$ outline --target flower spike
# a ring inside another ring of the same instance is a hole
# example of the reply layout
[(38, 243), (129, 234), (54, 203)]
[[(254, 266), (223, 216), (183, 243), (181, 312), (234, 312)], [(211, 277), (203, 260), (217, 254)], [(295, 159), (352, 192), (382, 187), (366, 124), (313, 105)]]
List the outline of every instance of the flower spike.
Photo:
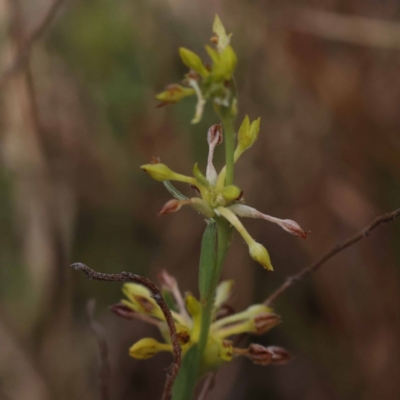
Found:
[(202, 60), (197, 54), (190, 50), (182, 47), (179, 50), (179, 54), (182, 61), (189, 69), (183, 81), (183, 86), (178, 84), (173, 84), (157, 95), (156, 98), (161, 101), (160, 107), (180, 101), (182, 98), (193, 95), (197, 95), (197, 102), (194, 116), (191, 122), (194, 124), (201, 120), (206, 101), (211, 101), (215, 107), (225, 109), (231, 116), (235, 116), (237, 112), (237, 95), (233, 79), (233, 75), (237, 64), (237, 57), (231, 45), (230, 45), (232, 34), (228, 35), (219, 17), (216, 15), (213, 26), (214, 37), (210, 40), (216, 45), (216, 49), (206, 45), (205, 48), (212, 62), (211, 66), (205, 65)]

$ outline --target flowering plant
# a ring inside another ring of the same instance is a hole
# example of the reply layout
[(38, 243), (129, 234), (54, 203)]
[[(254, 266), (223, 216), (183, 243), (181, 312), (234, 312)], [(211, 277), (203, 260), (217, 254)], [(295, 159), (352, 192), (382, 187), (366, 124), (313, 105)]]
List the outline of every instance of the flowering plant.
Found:
[[(253, 343), (246, 348), (237, 347), (236, 336), (245, 334), (262, 335), (282, 321), (267, 304), (255, 304), (236, 314), (226, 303), (232, 293), (233, 281), (219, 282), (226, 255), (231, 243), (233, 228), (237, 230), (248, 246), (250, 257), (271, 272), (273, 268), (268, 251), (250, 235), (238, 217), (260, 218), (276, 224), (288, 232), (300, 238), (306, 238), (307, 234), (294, 220), (273, 217), (246, 205), (242, 191), (234, 182), (234, 165), (244, 152), (253, 146), (260, 132), (260, 118), (252, 121), (246, 115), (236, 134), (234, 121), (237, 114), (238, 101), (234, 73), (237, 62), (237, 57), (231, 45), (232, 34), (227, 34), (221, 20), (216, 15), (213, 27), (214, 35), (211, 40), (215, 47), (206, 46), (206, 50), (212, 61), (212, 65), (204, 64), (198, 55), (187, 49), (181, 48), (179, 52), (182, 61), (190, 69), (181, 83), (167, 86), (165, 90), (156, 96), (162, 106), (180, 101), (189, 96), (198, 96), (193, 123), (200, 122), (207, 100), (212, 103), (220, 122), (209, 129), (207, 135), (209, 150), (205, 175), (195, 163), (191, 176), (175, 172), (157, 158), (140, 167), (154, 179), (162, 182), (174, 198), (166, 202), (160, 211), (160, 216), (175, 212), (185, 205), (189, 205), (206, 218), (206, 226), (202, 241), (199, 268), (199, 300), (189, 293), (182, 295), (175, 279), (163, 270), (159, 276), (162, 292), (148, 279), (129, 272), (118, 274), (97, 273), (82, 263), (73, 264), (74, 268), (85, 272), (90, 278), (108, 281), (129, 282), (122, 285), (125, 298), (110, 308), (119, 316), (128, 319), (139, 319), (156, 326), (161, 334), (163, 342), (152, 338), (142, 338), (130, 347), (129, 353), (133, 358), (141, 360), (149, 358), (160, 352), (173, 352), (174, 362), (169, 372), (162, 400), (190, 400), (200, 377), (239, 356), (245, 356), (258, 365), (283, 364), (290, 359), (289, 353), (281, 347), (273, 346), (266, 347)], [(225, 142), (225, 165), (218, 174), (213, 162), (215, 147)], [(170, 181), (182, 182), (190, 185), (197, 195), (186, 197)]]
[[(232, 226), (238, 231), (248, 246), (250, 257), (271, 272), (273, 268), (268, 251), (249, 234), (238, 217), (260, 218), (275, 223), (288, 232), (304, 239), (308, 236), (297, 223), (289, 219), (281, 219), (267, 215), (245, 204), (242, 191), (234, 182), (234, 163), (256, 142), (260, 129), (260, 118), (252, 121), (246, 115), (238, 131), (236, 144), (234, 123), (238, 105), (236, 85), (233, 76), (237, 62), (237, 57), (230, 43), (232, 35), (227, 33), (220, 19), (216, 15), (213, 27), (214, 35), (211, 40), (215, 47), (204, 46), (212, 61), (212, 66), (204, 64), (198, 55), (185, 48), (179, 50), (180, 57), (189, 70), (180, 84), (168, 85), (165, 90), (156, 96), (162, 106), (180, 101), (189, 96), (197, 95), (197, 105), (192, 123), (200, 122), (206, 101), (211, 102), (221, 122), (211, 127), (207, 134), (209, 150), (205, 175), (195, 163), (191, 176), (175, 172), (157, 158), (140, 167), (154, 179), (163, 182), (174, 198), (165, 203), (158, 214), (163, 215), (175, 212), (188, 205), (206, 217), (207, 226), (203, 236), (199, 270), (199, 282), (200, 302), (191, 294), (181, 295), (176, 280), (165, 272), (160, 275), (165, 294), (172, 294), (171, 312), (184, 358), (181, 369), (174, 386), (173, 400), (187, 400), (191, 398), (199, 377), (240, 355), (250, 358), (254, 363), (264, 365), (286, 362), (291, 356), (280, 347), (264, 347), (254, 343), (244, 350), (234, 346), (232, 336), (246, 333), (263, 334), (280, 322), (280, 317), (272, 312), (270, 308), (262, 304), (253, 305), (241, 312), (224, 316), (221, 311), (231, 292), (232, 282), (226, 281), (218, 284), (225, 257), (231, 241)], [(148, 358), (161, 351), (174, 351), (162, 314), (145, 289), (136, 284), (126, 284), (123, 289), (127, 299), (113, 307), (114, 312), (127, 318), (141, 318), (157, 326), (164, 339), (163, 344), (152, 338), (141, 339), (130, 348), (130, 356), (139, 359)], [(218, 174), (213, 162), (214, 149), (224, 141), (226, 164)], [(188, 197), (176, 189), (170, 181), (182, 182), (190, 185), (197, 195)]]

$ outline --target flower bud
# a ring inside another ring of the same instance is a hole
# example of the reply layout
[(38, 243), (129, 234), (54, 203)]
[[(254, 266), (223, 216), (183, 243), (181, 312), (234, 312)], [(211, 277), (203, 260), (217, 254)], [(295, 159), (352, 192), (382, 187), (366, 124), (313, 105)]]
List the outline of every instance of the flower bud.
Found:
[(154, 179), (158, 181), (173, 180), (194, 184), (196, 183), (194, 178), (188, 177), (174, 172), (168, 167), (162, 163), (155, 164), (146, 164), (139, 167), (146, 172)]
[(238, 145), (235, 151), (235, 159), (237, 160), (242, 153), (253, 145), (256, 140), (258, 136), (260, 125), (260, 118), (254, 121), (250, 125), (250, 121), (248, 116), (246, 116), (243, 121), (239, 129), (238, 136)]
[(135, 319), (137, 312), (133, 310), (128, 306), (124, 303), (120, 302), (109, 307), (110, 310), (118, 316), (125, 319), (131, 320)]
[(273, 364), (280, 365), (285, 364), (291, 360), (292, 358), (291, 354), (288, 351), (281, 347), (275, 346), (270, 346), (266, 348), (273, 353), (271, 354), (273, 354), (271, 363)]
[(183, 200), (171, 199), (163, 206), (158, 215), (164, 215), (179, 211), (182, 207), (184, 205), (190, 203), (190, 200)]
[(265, 313), (265, 312), (255, 316), (254, 320), (255, 332), (252, 332), (258, 335), (261, 335), (267, 332), (281, 322), (281, 319), (279, 315), (272, 313)]
[(156, 95), (156, 99), (162, 101), (162, 105), (164, 103), (175, 103), (181, 100), (185, 97), (195, 95), (195, 92), (193, 88), (188, 88), (178, 84), (171, 84), (166, 87), (164, 91)]
[(239, 199), (242, 195), (243, 191), (236, 186), (234, 185), (227, 185), (229, 186), (225, 186), (222, 191), (222, 195), (224, 198), (228, 203), (232, 203), (234, 201)]
[(305, 239), (307, 239), (308, 233), (308, 232), (303, 231), (303, 230), (298, 223), (294, 221), (289, 219), (284, 219), (286, 220), (281, 220), (279, 224), (284, 230), (298, 237)]
[(161, 351), (171, 351), (173, 347), (169, 344), (163, 344), (152, 338), (144, 338), (135, 343), (129, 350), (130, 356), (136, 359), (147, 359), (153, 357), (157, 353)]
[(223, 140), (223, 132), (222, 125), (220, 124), (213, 124), (209, 129), (207, 135), (207, 140), (209, 145), (211, 146), (215, 146), (221, 144)]
[(139, 284), (133, 283), (125, 283), (122, 288), (123, 293), (127, 297), (129, 301), (125, 300), (122, 300), (122, 303), (131, 308), (131, 309), (140, 313), (152, 316), (160, 320), (164, 320), (165, 319), (164, 315), (154, 299), (152, 298), (150, 293), (148, 289)]
[(193, 52), (185, 48), (181, 47), (179, 50), (179, 53), (183, 63), (189, 68), (195, 71), (200, 74), (203, 78), (208, 76), (209, 75), (209, 71), (207, 70), (199, 56)]
[(249, 306), (245, 312), (250, 317), (254, 317), (260, 314), (265, 313), (271, 313), (272, 309), (269, 307), (263, 304), (254, 304), (250, 306)]
[(247, 350), (247, 354), (245, 354), (253, 363), (258, 365), (265, 366), (271, 363), (273, 358), (273, 353), (267, 348), (261, 345), (257, 344), (251, 344)]
[(253, 242), (249, 247), (249, 251), (251, 258), (259, 263), (266, 269), (270, 271), (273, 271), (273, 267), (271, 263), (269, 254), (265, 247), (260, 244), (261, 243)]
[(141, 166), (141, 170), (142, 169), (146, 172), (154, 179), (158, 181), (171, 180), (174, 174), (174, 172), (164, 164), (160, 163), (156, 163), (158, 164), (146, 164)]

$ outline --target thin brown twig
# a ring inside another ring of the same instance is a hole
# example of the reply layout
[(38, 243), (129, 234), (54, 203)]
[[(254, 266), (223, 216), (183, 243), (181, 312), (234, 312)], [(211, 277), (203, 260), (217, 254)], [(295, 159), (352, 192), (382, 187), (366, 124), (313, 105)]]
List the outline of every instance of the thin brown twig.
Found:
[(44, 13), (42, 17), (36, 26), (24, 41), (23, 45), (12, 62), (11, 63), (2, 74), (0, 78), (0, 88), (8, 78), (15, 73), (21, 69), (26, 63), (29, 59), (33, 44), (42, 37), (51, 23), (55, 17), (59, 9), (65, 0), (54, 0), (47, 9)]
[(173, 351), (174, 360), (168, 371), (163, 393), (162, 400), (170, 400), (172, 396), (172, 387), (181, 365), (181, 348), (179, 343), (175, 325), (171, 312), (162, 295), (159, 289), (153, 282), (146, 278), (129, 272), (122, 272), (118, 274), (111, 274), (96, 272), (84, 264), (80, 263), (75, 263), (71, 265), (75, 270), (84, 272), (89, 279), (111, 282), (132, 282), (140, 284), (147, 288), (162, 311), (166, 319), (170, 334)]
[(272, 304), (276, 299), (296, 283), (301, 281), (308, 276), (316, 271), (327, 261), (335, 255), (370, 235), (374, 229), (385, 223), (388, 223), (393, 221), (400, 216), (400, 208), (396, 210), (385, 214), (378, 217), (371, 223), (362, 230), (344, 242), (338, 244), (321, 256), (319, 260), (295, 274), (286, 278), (283, 284), (276, 289), (265, 301), (264, 304), (268, 306)]
[(111, 369), (109, 359), (109, 353), (108, 346), (104, 329), (102, 325), (94, 319), (94, 314), (96, 303), (94, 299), (90, 299), (87, 303), (86, 310), (87, 317), (89, 326), (97, 340), (99, 350), (100, 358), (99, 384), (100, 388), (101, 400), (110, 400), (110, 385)]

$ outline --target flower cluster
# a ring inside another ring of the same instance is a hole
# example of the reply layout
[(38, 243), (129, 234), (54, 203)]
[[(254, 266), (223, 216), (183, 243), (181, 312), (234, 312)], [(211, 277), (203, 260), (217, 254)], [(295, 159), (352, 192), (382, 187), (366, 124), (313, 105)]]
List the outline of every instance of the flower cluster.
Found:
[[(269, 308), (261, 304), (253, 305), (240, 313), (231, 313), (227, 312), (226, 302), (232, 293), (233, 281), (222, 281), (217, 288), (212, 315), (212, 321), (207, 341), (200, 365), (200, 374), (205, 373), (216, 368), (238, 356), (245, 356), (256, 364), (262, 365), (286, 363), (290, 358), (289, 352), (277, 346), (266, 347), (256, 344), (252, 344), (247, 348), (235, 348), (230, 338), (235, 335), (246, 333), (262, 335), (281, 322), (280, 317)], [(146, 288), (140, 285), (132, 283), (128, 283), (123, 286), (123, 292), (127, 298), (111, 308), (117, 315), (129, 319), (141, 319), (156, 326), (159, 330), (164, 339), (163, 343), (153, 338), (144, 338), (135, 343), (129, 350), (129, 354), (136, 359), (147, 359), (160, 352), (172, 352), (172, 345), (164, 316), (159, 307)], [(183, 355), (195, 344), (199, 341), (201, 325), (201, 306), (197, 299), (188, 292), (183, 298), (175, 278), (163, 271), (159, 276), (164, 293), (168, 294), (171, 301), (171, 311), (175, 324)]]
[(186, 74), (182, 84), (171, 84), (166, 87), (164, 91), (158, 94), (156, 98), (161, 101), (160, 106), (176, 103), (186, 97), (196, 95), (197, 97), (197, 103), (195, 115), (191, 123), (196, 123), (200, 121), (202, 116), (205, 104), (209, 98), (217, 109), (222, 106), (229, 109), (232, 115), (236, 115), (235, 84), (234, 86), (233, 75), (237, 62), (237, 57), (230, 43), (232, 34), (227, 34), (221, 20), (216, 15), (213, 27), (214, 36), (210, 40), (216, 45), (215, 49), (210, 46), (206, 45), (205, 48), (212, 62), (211, 66), (204, 64), (199, 56), (193, 52), (185, 48), (180, 48), (179, 53), (182, 61), (189, 69), (189, 73)]
[[(193, 176), (188, 176), (176, 173), (164, 164), (156, 160), (151, 164), (142, 165), (141, 168), (157, 181), (178, 181), (188, 183), (198, 192), (199, 196), (185, 199), (173, 199), (167, 202), (161, 210), (160, 215), (178, 211), (184, 205), (189, 205), (208, 218), (223, 217), (241, 234), (248, 246), (251, 258), (258, 262), (268, 270), (273, 270), (269, 255), (264, 246), (254, 240), (242, 224), (238, 217), (260, 218), (275, 223), (288, 232), (302, 238), (306, 238), (307, 234), (296, 222), (288, 219), (279, 219), (260, 212), (255, 209), (244, 204), (243, 193), (236, 185), (225, 185), (226, 168), (224, 167), (218, 175), (213, 164), (213, 158), (215, 147), (223, 141), (222, 125), (213, 125), (208, 132), (207, 138), (209, 146), (209, 151), (206, 175), (201, 172), (196, 163), (193, 169)], [(249, 119), (246, 115), (238, 133), (238, 141), (234, 156), (235, 163), (243, 153), (254, 144), (258, 136), (260, 125), (260, 118), (250, 123)]]

